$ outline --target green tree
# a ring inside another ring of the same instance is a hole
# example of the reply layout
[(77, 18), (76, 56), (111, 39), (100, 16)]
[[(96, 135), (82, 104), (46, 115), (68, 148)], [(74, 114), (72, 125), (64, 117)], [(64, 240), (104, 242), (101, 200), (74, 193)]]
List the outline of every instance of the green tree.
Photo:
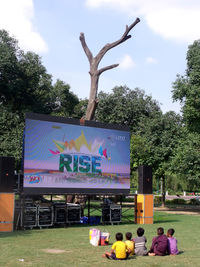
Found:
[(176, 101), (180, 101), (182, 105), (182, 109), (183, 117), (185, 123), (187, 127), (190, 131), (194, 131), (200, 133), (200, 40), (193, 42), (193, 44), (189, 46), (187, 54), (187, 65), (186, 74), (183, 76), (178, 75), (176, 80), (173, 85), (173, 99)]
[(70, 90), (70, 86), (62, 81), (58, 79), (54, 85), (51, 91), (52, 104), (53, 102), (54, 104), (53, 114), (59, 115), (61, 116), (70, 117), (73, 115), (75, 106), (79, 104), (79, 100), (77, 96), (72, 92)]
[(12, 99), (12, 95), (14, 90), (13, 85), (14, 81), (16, 81), (19, 74), (18, 62), (18, 58), (17, 58), (20, 53), (19, 49), (17, 45), (17, 41), (15, 39), (11, 38), (5, 30), (0, 30), (0, 91), (0, 95), (1, 103), (6, 104), (8, 104), (9, 100)]
[(25, 53), (21, 50), (19, 48), (15, 39), (9, 36), (5, 30), (1, 30), (0, 33), (0, 96), (1, 104), (5, 106), (13, 112), (20, 111), (30, 111), (44, 113), (50, 113), (51, 110), (50, 95), (49, 96), (52, 86), (51, 75), (47, 74), (45, 67), (42, 65), (41, 58), (36, 54), (31, 52)]
[(131, 154), (130, 161), (131, 169), (133, 170), (138, 167), (138, 166), (147, 164), (149, 160), (150, 151), (150, 147), (148, 146), (146, 138), (140, 135), (134, 134), (132, 134), (131, 137), (130, 144)]
[(83, 115), (85, 115), (88, 103), (88, 99), (84, 98), (86, 99), (80, 99), (78, 104), (74, 107), (74, 111), (72, 116), (75, 118), (79, 119), (83, 117), (85, 116)]
[(185, 138), (181, 138), (179, 141), (179, 144), (174, 152), (170, 166), (170, 170), (172, 173), (176, 173), (181, 178), (184, 190), (188, 190), (191, 191), (195, 190), (199, 190), (200, 184), (200, 134), (194, 133), (187, 133), (185, 130)]
[(175, 150), (178, 145), (179, 140), (183, 134), (182, 125), (182, 120), (180, 115), (178, 115), (174, 112), (170, 111), (163, 115), (162, 112), (157, 113), (151, 118), (146, 117), (142, 119), (138, 125), (138, 129), (131, 137), (131, 145), (130, 149), (131, 153), (131, 166), (132, 172), (138, 165), (148, 165), (152, 167), (154, 176), (154, 189), (156, 186), (156, 182), (158, 183), (161, 178), (165, 179), (169, 166), (171, 158)]
[(22, 150), (24, 122), (24, 117), (23, 115), (16, 112), (14, 113), (11, 112), (1, 105), (0, 106), (0, 155), (3, 156), (14, 156), (16, 161), (16, 167), (17, 169), (21, 169)]
[(123, 125), (126, 125), (130, 127), (132, 131), (136, 131), (139, 121), (144, 117), (151, 117), (160, 110), (160, 108), (157, 101), (153, 100), (151, 96), (147, 96), (144, 91), (137, 88), (132, 90), (125, 86), (120, 86), (114, 88), (112, 93), (106, 93), (100, 92), (98, 96), (98, 102), (99, 100), (95, 116), (95, 120), (108, 123), (115, 123)]
[[(22, 55), (19, 60), (20, 72), (20, 87), (17, 88), (16, 97), (15, 99), (19, 101), (15, 101), (15, 110), (29, 111), (41, 113), (50, 113), (51, 111), (50, 93), (52, 89), (52, 82), (51, 75), (47, 74), (46, 69), (42, 64), (41, 59), (39, 56), (31, 52), (26, 53)], [(16, 102), (21, 104), (20, 106), (16, 104)]]
[[(174, 149), (177, 147), (179, 139), (180, 139), (183, 133), (182, 128), (182, 121), (181, 116), (172, 111), (162, 114), (162, 112), (155, 114), (157, 115), (150, 119), (149, 118), (145, 118), (139, 123), (138, 128), (136, 134), (142, 138), (144, 144), (141, 148), (141, 144), (139, 144), (141, 150), (145, 150), (137, 154), (137, 149), (131, 150), (132, 155), (134, 164), (136, 165), (136, 162), (149, 165), (153, 167), (155, 173), (163, 172), (164, 165), (169, 162), (170, 158), (173, 154)], [(134, 136), (132, 136), (133, 142), (134, 144)], [(145, 155), (145, 157), (141, 158), (141, 155)]]

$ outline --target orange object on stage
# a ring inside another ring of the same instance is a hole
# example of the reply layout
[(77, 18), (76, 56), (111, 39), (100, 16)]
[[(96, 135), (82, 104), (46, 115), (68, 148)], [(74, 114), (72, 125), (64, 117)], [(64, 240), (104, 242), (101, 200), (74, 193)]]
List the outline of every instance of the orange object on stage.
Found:
[(0, 193), (0, 232), (11, 232), (13, 231), (14, 213), (15, 193)]
[(135, 196), (135, 223), (140, 224), (153, 224), (153, 194), (139, 194)]

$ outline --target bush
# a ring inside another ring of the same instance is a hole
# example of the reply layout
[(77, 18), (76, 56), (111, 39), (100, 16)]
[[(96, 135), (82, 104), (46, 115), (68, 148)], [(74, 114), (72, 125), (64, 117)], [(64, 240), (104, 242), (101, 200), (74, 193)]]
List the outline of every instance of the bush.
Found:
[(161, 205), (162, 203), (162, 196), (155, 196), (154, 199), (154, 205)]
[(189, 204), (192, 205), (200, 205), (200, 200), (196, 198), (192, 198), (194, 199), (190, 199)]
[(182, 204), (183, 205), (187, 203), (186, 200), (180, 198), (176, 198), (176, 199), (171, 200), (171, 204), (180, 204), (178, 205)]
[(176, 191), (173, 190), (173, 189), (169, 189), (167, 190), (169, 195), (176, 195)]

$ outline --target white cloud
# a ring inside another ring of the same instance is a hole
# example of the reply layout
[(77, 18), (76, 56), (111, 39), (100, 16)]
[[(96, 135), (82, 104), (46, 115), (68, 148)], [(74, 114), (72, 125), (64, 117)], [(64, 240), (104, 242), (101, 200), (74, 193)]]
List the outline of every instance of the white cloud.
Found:
[(135, 66), (135, 64), (130, 55), (126, 54), (122, 59), (119, 64), (119, 67), (122, 69), (129, 69)]
[(0, 29), (4, 29), (9, 32), (10, 35), (15, 37), (19, 42), (19, 47), (27, 51), (30, 50), (36, 52), (47, 52), (47, 46), (44, 40), (33, 26), (32, 20), (34, 19), (34, 11), (33, 0), (0, 0)]
[(155, 58), (151, 57), (147, 57), (145, 61), (147, 64), (157, 64), (158, 62)]
[(86, 0), (86, 6), (93, 8), (98, 8), (104, 6), (124, 12), (129, 15), (134, 17), (138, 16), (145, 19), (148, 25), (153, 31), (161, 36), (166, 39), (170, 39), (174, 40), (178, 42), (183, 42), (190, 43), (195, 40), (200, 38), (200, 34), (199, 30), (200, 26), (200, 0), (134, 0)]

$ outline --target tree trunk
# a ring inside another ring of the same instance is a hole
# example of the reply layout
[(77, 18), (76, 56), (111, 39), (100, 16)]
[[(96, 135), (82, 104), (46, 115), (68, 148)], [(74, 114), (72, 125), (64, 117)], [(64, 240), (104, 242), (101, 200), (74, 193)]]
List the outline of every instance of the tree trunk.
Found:
[(165, 207), (165, 192), (166, 194), (165, 189), (165, 177), (164, 175), (161, 179), (162, 185), (162, 207)]
[(98, 86), (99, 76), (96, 74), (91, 74), (91, 79), (90, 94), (87, 109), (85, 118), (86, 120), (90, 120), (93, 119), (98, 102), (97, 97)]

